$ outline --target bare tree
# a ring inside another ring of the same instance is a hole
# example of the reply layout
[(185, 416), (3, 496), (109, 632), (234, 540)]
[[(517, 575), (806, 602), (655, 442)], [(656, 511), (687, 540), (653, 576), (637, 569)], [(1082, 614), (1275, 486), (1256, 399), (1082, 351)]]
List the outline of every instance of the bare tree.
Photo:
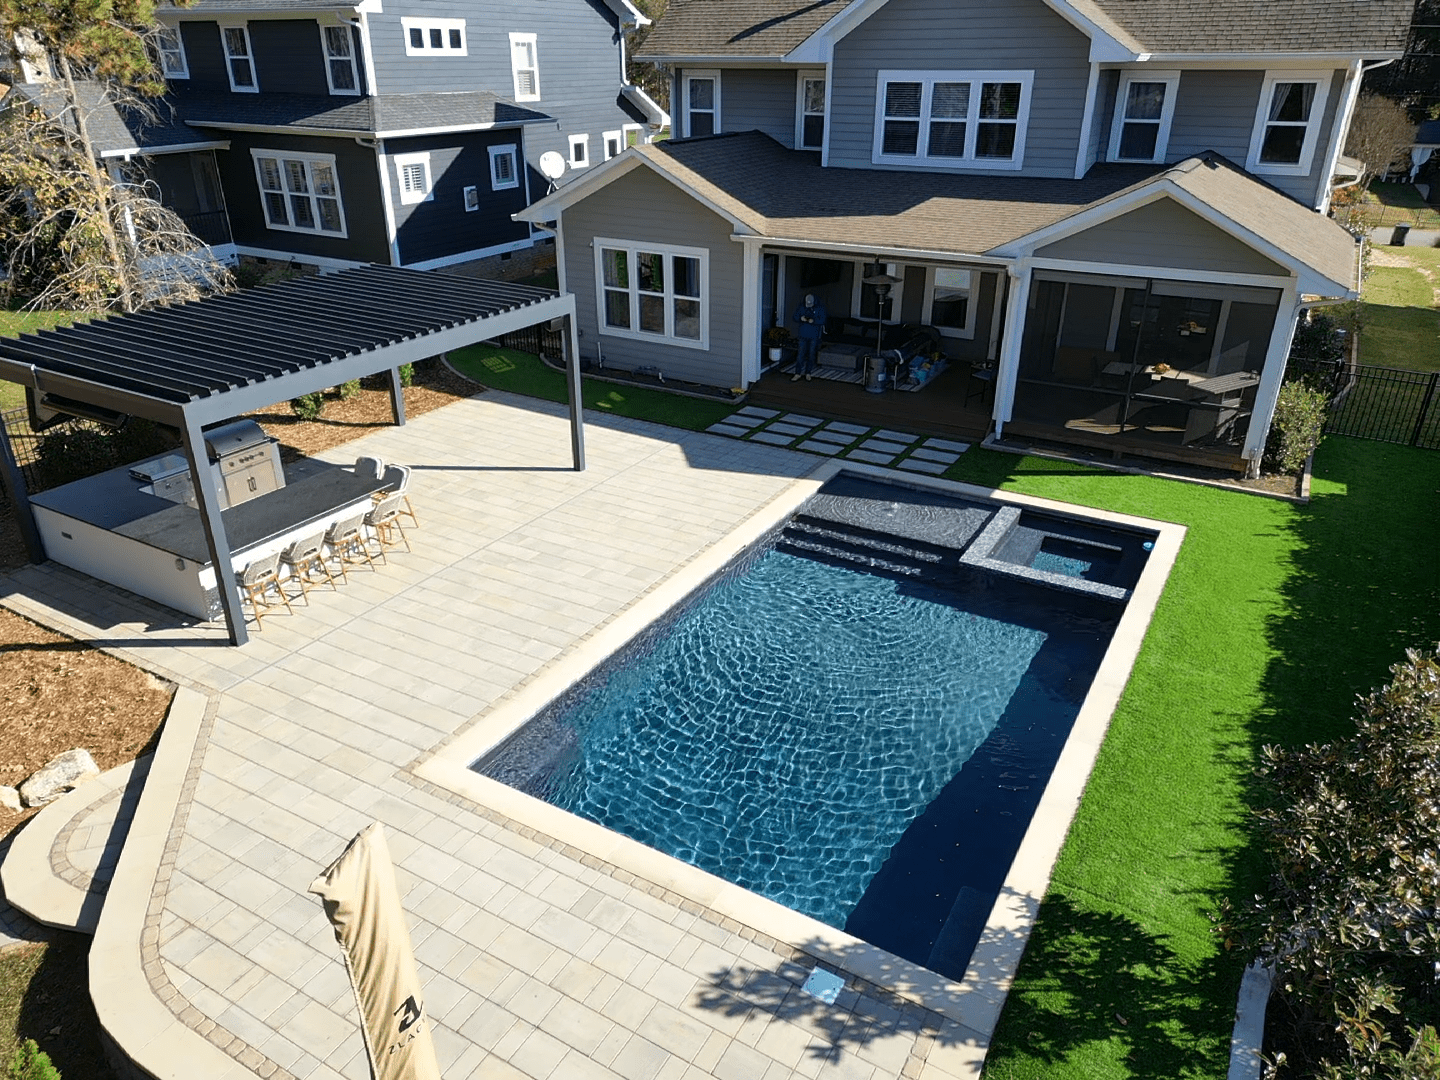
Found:
[(1362, 161), (1365, 167), (1361, 177), (1361, 188), (1375, 176), (1384, 174), (1393, 165), (1402, 164), (1408, 168), (1408, 149), (1414, 141), (1415, 126), (1402, 105), (1392, 99), (1370, 92), (1360, 94), (1353, 116), (1344, 152)]

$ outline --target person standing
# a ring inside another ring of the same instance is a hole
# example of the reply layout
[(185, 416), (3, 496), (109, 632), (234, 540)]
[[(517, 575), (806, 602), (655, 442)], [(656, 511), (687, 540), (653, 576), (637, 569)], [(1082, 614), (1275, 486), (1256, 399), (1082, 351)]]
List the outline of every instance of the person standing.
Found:
[(792, 319), (797, 322), (798, 354), (791, 382), (798, 381), (802, 376), (810, 382), (817, 363), (819, 345), (827, 316), (826, 307), (817, 301), (813, 294), (806, 294), (801, 304), (796, 309)]

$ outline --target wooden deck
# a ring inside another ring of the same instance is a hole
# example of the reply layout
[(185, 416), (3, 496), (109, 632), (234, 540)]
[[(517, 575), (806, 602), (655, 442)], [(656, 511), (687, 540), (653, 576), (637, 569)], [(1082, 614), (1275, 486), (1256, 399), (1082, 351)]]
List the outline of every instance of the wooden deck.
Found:
[(751, 387), (748, 403), (758, 406), (808, 414), (872, 426), (956, 436), (971, 440), (983, 438), (990, 426), (991, 395), (980, 384), (972, 382), (968, 364), (947, 370), (918, 392), (887, 391), (879, 394), (868, 393), (862, 386), (826, 380), (792, 382), (789, 376), (772, 370)]

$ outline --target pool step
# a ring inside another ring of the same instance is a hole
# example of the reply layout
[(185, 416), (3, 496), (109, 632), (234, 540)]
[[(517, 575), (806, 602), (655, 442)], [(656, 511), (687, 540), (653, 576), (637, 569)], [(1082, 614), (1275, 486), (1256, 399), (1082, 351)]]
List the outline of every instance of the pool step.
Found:
[(932, 545), (801, 515), (792, 520), (783, 533), (777, 545), (781, 549), (829, 558), (887, 572), (911, 576), (918, 576), (943, 565), (947, 554), (954, 554)]

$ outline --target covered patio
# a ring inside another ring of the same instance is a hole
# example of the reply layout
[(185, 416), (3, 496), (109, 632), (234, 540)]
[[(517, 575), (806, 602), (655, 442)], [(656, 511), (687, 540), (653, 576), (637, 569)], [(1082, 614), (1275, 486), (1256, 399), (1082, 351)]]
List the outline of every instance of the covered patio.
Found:
[[(374, 265), (37, 334), (0, 341), (0, 378), (25, 386), (34, 404), (45, 411), (93, 418), (117, 427), (135, 416), (178, 431), (204, 543), (196, 563), (208, 555), (231, 643), (244, 644), (248, 638), (235, 573), (231, 527), (257, 533), (252, 517), (259, 508), (276, 509), (285, 494), (283, 487), (238, 506), (224, 509), (205, 431), (250, 411), (382, 372), (389, 372), (394, 423), (405, 424), (401, 366), (542, 322), (564, 319), (569, 359), (575, 360), (574, 298), (545, 289)], [(45, 562), (47, 551), (7, 434), (0, 428), (0, 476), (13, 503), (31, 562)], [(578, 362), (569, 363), (569, 412), (573, 469), (585, 469)], [(156, 504), (150, 517), (185, 518), (184, 508), (147, 495)]]

